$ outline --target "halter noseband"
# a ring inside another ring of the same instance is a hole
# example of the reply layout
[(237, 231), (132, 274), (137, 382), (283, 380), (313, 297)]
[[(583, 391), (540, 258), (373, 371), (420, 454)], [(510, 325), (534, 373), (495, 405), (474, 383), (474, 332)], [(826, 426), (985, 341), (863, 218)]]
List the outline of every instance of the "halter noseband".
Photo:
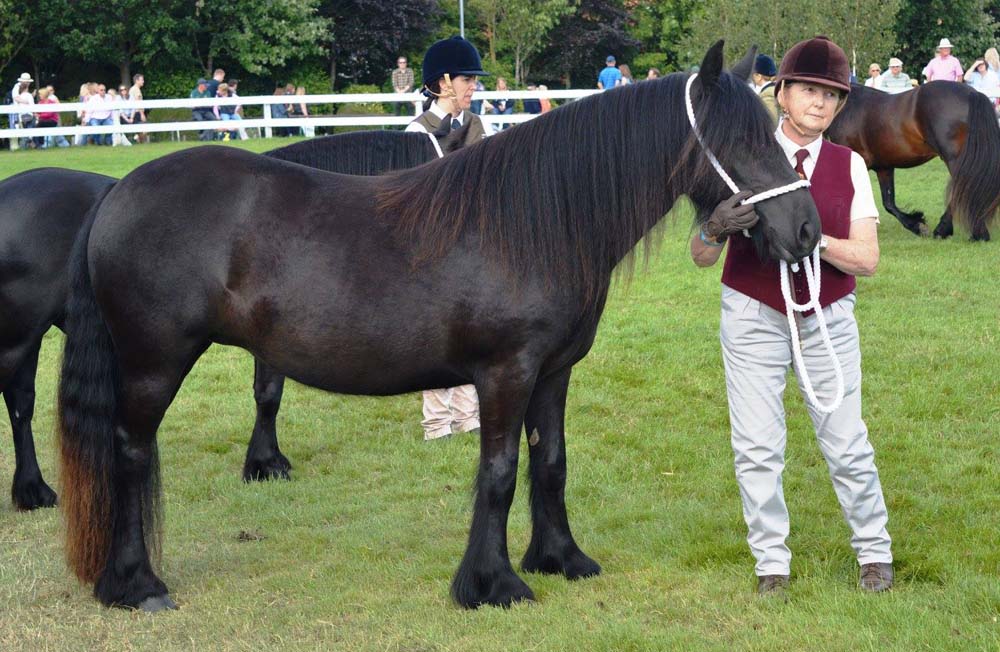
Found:
[[(824, 414), (832, 413), (840, 407), (844, 396), (844, 383), (843, 372), (830, 338), (820, 302), (820, 254), (818, 244), (812, 255), (812, 262), (808, 257), (802, 262), (810, 294), (809, 302), (797, 305), (791, 297), (788, 269), (786, 261), (779, 261), (781, 291), (785, 302), (795, 364), (809, 401), (815, 409)], [(814, 311), (825, 347), (833, 363), (836, 380), (836, 394), (832, 403), (828, 405), (821, 404), (816, 396), (802, 358), (798, 329), (794, 317), (794, 312), (804, 312), (810, 309)], [(690, 91), (693, 81), (699, 75), (693, 74), (687, 80), (685, 90), (685, 104), (692, 131), (711, 164), (735, 195), (740, 189), (722, 167), (718, 160), (704, 142), (697, 127)], [(790, 184), (756, 194), (742, 201), (741, 204), (754, 204), (810, 185), (808, 180), (802, 179)], [(792, 271), (798, 271), (798, 262), (792, 265)], [(749, 233), (744, 229), (743, 234), (749, 238)]]

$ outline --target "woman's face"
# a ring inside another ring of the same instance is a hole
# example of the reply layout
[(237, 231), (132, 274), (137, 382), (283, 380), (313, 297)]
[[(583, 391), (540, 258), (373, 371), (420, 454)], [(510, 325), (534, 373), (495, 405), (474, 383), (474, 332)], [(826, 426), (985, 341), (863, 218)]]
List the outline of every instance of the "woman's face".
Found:
[(882, 73), (880, 68), (876, 66), (872, 66), (869, 70), (870, 77), (874, 78), (878, 76)]
[[(476, 86), (477, 76), (461, 75), (457, 75), (451, 78), (451, 85), (455, 94), (455, 99), (458, 105), (461, 110), (468, 110), (471, 106), (472, 96)], [(441, 81), (441, 87), (444, 92), (447, 82), (443, 78)]]
[(789, 119), (807, 136), (819, 136), (828, 128), (836, 115), (842, 93), (834, 88), (815, 83), (793, 82), (782, 86), (778, 99), (780, 105), (788, 114)]

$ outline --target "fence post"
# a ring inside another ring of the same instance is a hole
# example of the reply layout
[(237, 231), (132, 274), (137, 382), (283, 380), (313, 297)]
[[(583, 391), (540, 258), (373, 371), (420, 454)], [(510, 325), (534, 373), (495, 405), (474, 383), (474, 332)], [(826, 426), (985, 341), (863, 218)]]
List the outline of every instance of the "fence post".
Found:
[[(263, 116), (265, 120), (270, 121), (272, 117), (271, 112), (271, 104), (263, 104)], [(269, 125), (264, 128), (265, 138), (272, 139), (272, 129)]]

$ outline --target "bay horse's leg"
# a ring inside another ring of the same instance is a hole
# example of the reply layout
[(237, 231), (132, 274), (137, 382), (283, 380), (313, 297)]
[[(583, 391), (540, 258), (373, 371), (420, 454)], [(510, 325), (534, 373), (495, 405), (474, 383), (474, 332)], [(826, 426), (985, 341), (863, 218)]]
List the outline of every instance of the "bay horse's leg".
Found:
[(519, 365), (491, 369), (483, 380), (477, 379), (476, 388), (480, 400), (481, 454), (476, 486), (473, 517), (466, 551), (452, 583), (451, 592), (454, 600), (463, 607), (474, 608), (484, 605), (508, 607), (515, 602), (535, 599), (532, 591), (514, 571), (510, 562), (507, 544), (507, 526), (509, 510), (515, 490), (520, 436), (527, 403), (532, 391), (534, 372), (529, 373)]
[(254, 394), (257, 407), (256, 421), (248, 447), (243, 472), (243, 478), (245, 482), (274, 479), (290, 479), (291, 464), (279, 449), (276, 431), (276, 417), (280, 407), (285, 377), (275, 372), (255, 357)]
[(11, 494), (15, 507), (19, 510), (31, 510), (41, 507), (53, 507), (57, 500), (56, 494), (43, 480), (38, 464), (33, 440), (32, 423), (35, 400), (35, 379), (41, 340), (31, 345), (16, 371), (4, 389), (3, 393), (12, 428), (15, 454), (15, 470)]
[(186, 364), (167, 348), (147, 358), (158, 361), (152, 366), (132, 368), (123, 363), (121, 395), (115, 432), (113, 492), (114, 500), (112, 538), (106, 566), (95, 584), (94, 595), (106, 605), (136, 608), (149, 612), (176, 608), (165, 585), (153, 570), (150, 557), (159, 558), (160, 488), (156, 433), (164, 415), (186, 375), (206, 346), (191, 351), (180, 342), (171, 342), (175, 349), (193, 353)]
[(883, 207), (891, 214), (908, 230), (920, 236), (927, 236), (929, 230), (924, 219), (923, 213), (919, 211), (908, 213), (899, 209), (896, 204), (894, 186), (894, 168), (875, 170), (879, 182)]
[[(959, 152), (955, 151), (941, 151), (941, 156), (948, 168), (952, 179), (949, 183), (946, 208), (933, 232), (933, 237), (945, 239), (952, 236), (954, 232), (953, 220), (951, 202), (951, 191), (955, 176), (958, 172), (958, 160)], [(954, 146), (949, 143), (949, 150), (954, 149)]]
[(565, 505), (565, 488), (567, 472), (564, 430), (565, 406), (571, 367), (538, 381), (529, 402), (525, 419), (525, 428), (529, 444), (530, 502), (533, 527), (531, 541), (521, 564), (523, 571), (553, 574), (561, 573), (571, 580), (600, 574), (600, 566), (580, 550), (571, 533)]

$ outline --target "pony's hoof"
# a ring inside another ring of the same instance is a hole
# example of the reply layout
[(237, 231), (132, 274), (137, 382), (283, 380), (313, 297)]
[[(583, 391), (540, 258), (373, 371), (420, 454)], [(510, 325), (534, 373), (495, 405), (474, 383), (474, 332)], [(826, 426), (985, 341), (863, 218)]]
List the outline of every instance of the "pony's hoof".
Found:
[(990, 241), (990, 235), (988, 231), (981, 233), (975, 233), (971, 236), (970, 240), (974, 242), (978, 241), (985, 242)]
[(535, 553), (529, 550), (522, 561), (521, 568), (526, 572), (533, 572), (545, 574), (561, 574), (571, 581), (601, 574), (601, 568), (599, 564), (575, 547), (569, 553), (561, 556), (551, 554)]
[(279, 452), (274, 456), (270, 458), (261, 460), (247, 460), (243, 470), (243, 478), (244, 482), (276, 480), (290, 480), (290, 472), (292, 466), (286, 457)]
[(509, 572), (496, 576), (471, 578), (471, 581), (460, 585), (457, 577), (453, 588), (453, 596), (456, 602), (461, 606), (468, 609), (476, 609), (482, 606), (489, 606), (505, 608), (511, 607), (514, 603), (535, 600), (534, 594), (524, 581), (513, 572)]
[(926, 237), (930, 236), (930, 230), (926, 223), (922, 222), (918, 224), (916, 234), (922, 237)]
[(54, 507), (57, 503), (57, 494), (40, 478), (30, 482), (19, 482), (15, 479), (12, 491), (12, 498), (17, 511), (29, 511), (40, 508)]
[(179, 606), (167, 595), (162, 595), (158, 596), (150, 596), (139, 603), (137, 609), (147, 613), (154, 613), (165, 610), (177, 610)]

